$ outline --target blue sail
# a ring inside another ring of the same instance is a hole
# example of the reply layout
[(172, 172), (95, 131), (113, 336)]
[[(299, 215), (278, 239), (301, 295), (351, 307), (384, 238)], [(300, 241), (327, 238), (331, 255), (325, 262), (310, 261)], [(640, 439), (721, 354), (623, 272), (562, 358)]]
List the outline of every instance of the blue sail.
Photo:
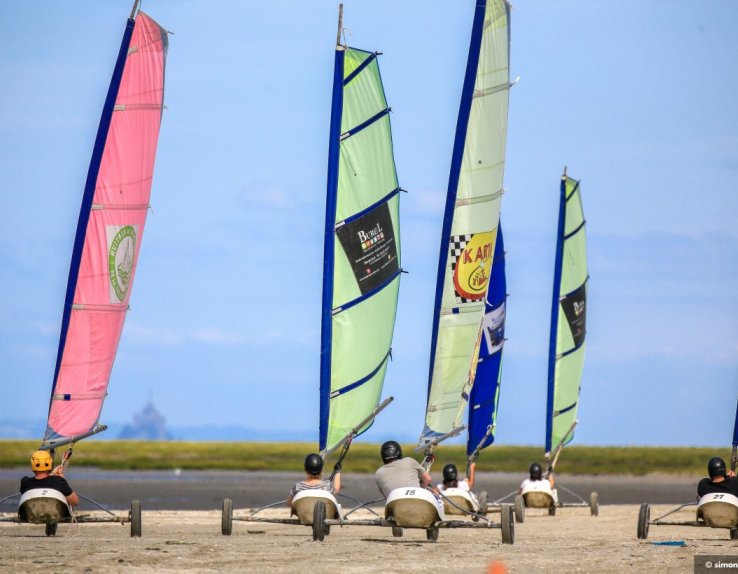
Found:
[(470, 394), (469, 405), (467, 455), (471, 455), (477, 448), (481, 450), (494, 442), (494, 434), (501, 379), (502, 355), (505, 338), (506, 298), (506, 283), (504, 247), (501, 225), (497, 229), (497, 236), (493, 258), (490, 282), (485, 303), (485, 311), (480, 338), (479, 356), (474, 383)]
[(734, 426), (733, 439), (732, 444), (734, 447), (738, 447), (738, 406), (737, 404), (736, 410), (736, 414)]

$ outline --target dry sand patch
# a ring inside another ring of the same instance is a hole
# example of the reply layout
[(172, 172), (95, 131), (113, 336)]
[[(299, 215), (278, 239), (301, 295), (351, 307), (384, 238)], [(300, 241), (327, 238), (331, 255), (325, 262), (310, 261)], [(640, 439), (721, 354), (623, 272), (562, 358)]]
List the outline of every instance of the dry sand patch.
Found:
[[(309, 570), (367, 573), (371, 572), (484, 573), (492, 561), (503, 561), (510, 572), (692, 572), (694, 554), (717, 554), (738, 556), (738, 541), (730, 541), (727, 530), (681, 527), (652, 527), (647, 541), (636, 540), (638, 505), (603, 505), (598, 517), (590, 517), (588, 508), (561, 509), (555, 518), (530, 509), (523, 524), (516, 524), (515, 545), (502, 545), (499, 529), (442, 529), (437, 543), (428, 542), (423, 530), (406, 530), (403, 538), (393, 538), (389, 528), (359, 526), (333, 527), (323, 543), (313, 542), (309, 527), (234, 521), (232, 537), (220, 534), (220, 511), (143, 511), (143, 538), (130, 538), (129, 525), (107, 524), (60, 525), (57, 537), (47, 538), (42, 527), (0, 523), (0, 572), (25, 572), (43, 570), (50, 572), (236, 572), (305, 572)], [(655, 546), (652, 541), (685, 540), (686, 547)], [(286, 518), (286, 509), (269, 510), (267, 516)], [(670, 507), (657, 505), (652, 511), (652, 517)], [(691, 520), (694, 510), (683, 512), (683, 519)], [(245, 509), (236, 509), (235, 516), (245, 516)]]

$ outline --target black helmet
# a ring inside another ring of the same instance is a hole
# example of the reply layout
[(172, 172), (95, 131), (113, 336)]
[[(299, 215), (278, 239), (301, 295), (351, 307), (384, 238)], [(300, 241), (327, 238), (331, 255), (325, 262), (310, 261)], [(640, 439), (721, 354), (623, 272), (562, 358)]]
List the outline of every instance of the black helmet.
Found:
[(531, 480), (542, 480), (543, 469), (539, 463), (532, 463), (529, 469), (530, 477)]
[(443, 469), (443, 478), (445, 482), (449, 482), (457, 480), (458, 476), (458, 471), (454, 464), (446, 464)]
[(381, 447), (380, 453), (383, 461), (385, 463), (400, 459), (403, 457), (401, 446), (395, 441), (386, 441)]
[(707, 466), (709, 477), (713, 478), (717, 476), (726, 476), (726, 466), (725, 462), (722, 458), (718, 457), (712, 457), (708, 462)]
[(318, 454), (310, 454), (306, 456), (304, 463), (304, 470), (309, 474), (315, 476), (320, 475), (322, 472), (324, 463), (322, 457)]

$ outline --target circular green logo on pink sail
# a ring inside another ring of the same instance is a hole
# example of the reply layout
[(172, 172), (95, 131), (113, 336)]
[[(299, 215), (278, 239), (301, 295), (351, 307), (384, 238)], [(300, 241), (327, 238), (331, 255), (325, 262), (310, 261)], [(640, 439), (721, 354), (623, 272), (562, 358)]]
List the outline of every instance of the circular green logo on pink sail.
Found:
[(118, 300), (123, 302), (127, 295), (133, 270), (136, 241), (136, 232), (133, 226), (128, 225), (120, 228), (114, 237), (110, 245), (108, 261), (109, 275), (112, 288)]

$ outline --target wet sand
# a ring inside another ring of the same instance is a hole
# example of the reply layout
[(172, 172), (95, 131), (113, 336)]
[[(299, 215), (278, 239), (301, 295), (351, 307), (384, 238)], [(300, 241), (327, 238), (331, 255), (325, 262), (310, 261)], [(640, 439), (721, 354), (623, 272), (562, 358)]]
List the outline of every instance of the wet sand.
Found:
[[(561, 509), (554, 518), (539, 510), (528, 510), (524, 524), (515, 524), (515, 545), (502, 545), (500, 529), (442, 529), (437, 543), (429, 542), (423, 530), (406, 530), (403, 538), (393, 538), (389, 528), (362, 526), (333, 527), (324, 542), (313, 542), (309, 527), (234, 521), (231, 537), (220, 534), (220, 511), (145, 511), (143, 515), (143, 538), (130, 538), (128, 525), (108, 524), (60, 525), (55, 538), (47, 538), (41, 526), (0, 523), (0, 572), (169, 572), (178, 571), (199, 572), (367, 572), (488, 573), (493, 562), (504, 564), (508, 572), (605, 572), (646, 572), (653, 573), (693, 572), (694, 554), (738, 555), (738, 541), (729, 540), (728, 530), (681, 527), (652, 527), (648, 541), (636, 540), (637, 505), (608, 505), (601, 507), (599, 517), (591, 517), (587, 508)], [(651, 542), (684, 540), (686, 547), (658, 546)], [(266, 511), (271, 516), (286, 517), (286, 509)], [(681, 517), (688, 520), (694, 516), (692, 510)], [(245, 516), (245, 510), (238, 509), (235, 516)], [(654, 511), (666, 510), (668, 506), (658, 506)]]
[[(207, 510), (220, 509), (224, 498), (232, 498), (236, 507), (258, 507), (285, 499), (292, 484), (304, 477), (303, 473), (258, 471), (248, 472), (208, 471), (184, 471), (177, 473), (170, 471), (103, 471), (71, 467), (66, 475), (72, 486), (79, 493), (103, 504), (107, 508), (128, 508), (132, 499), (140, 500), (145, 510)], [(641, 477), (625, 476), (557, 476), (560, 500), (572, 502), (578, 500), (564, 489), (572, 490), (588, 502), (590, 491), (598, 491), (600, 504), (682, 503), (694, 500), (698, 477), (655, 474)], [(491, 500), (498, 499), (515, 490), (524, 476), (520, 474), (479, 472), (475, 490), (487, 490)], [(343, 493), (362, 501), (376, 500), (379, 495), (372, 475), (345, 473), (343, 477)], [(20, 477), (30, 473), (25, 469), (1, 469), (0, 474), (0, 498), (17, 492)], [(0, 512), (12, 512), (15, 508), (15, 500), (0, 505)], [(348, 500), (343, 500), (344, 505), (351, 505)], [(439, 473), (433, 473), (435, 478), (439, 478)]]

